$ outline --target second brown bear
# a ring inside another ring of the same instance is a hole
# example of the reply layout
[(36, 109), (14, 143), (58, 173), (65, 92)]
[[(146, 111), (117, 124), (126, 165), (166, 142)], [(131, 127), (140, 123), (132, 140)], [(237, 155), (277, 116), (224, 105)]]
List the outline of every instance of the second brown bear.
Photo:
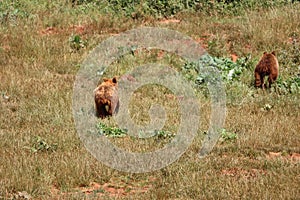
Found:
[(117, 77), (114, 77), (111, 79), (104, 78), (102, 83), (94, 90), (94, 96), (95, 94), (94, 101), (95, 99), (96, 116), (102, 118), (102, 119), (108, 116), (112, 116), (115, 112), (117, 112), (119, 106), (118, 87)]
[(265, 76), (268, 76), (269, 89), (271, 87), (272, 83), (274, 83), (276, 80), (278, 76), (279, 71), (279, 67), (278, 60), (277, 60), (275, 52), (274, 51), (271, 53), (264, 52), (259, 62), (256, 66), (254, 76), (255, 74), (255, 86), (258, 87), (265, 88), (264, 79)]

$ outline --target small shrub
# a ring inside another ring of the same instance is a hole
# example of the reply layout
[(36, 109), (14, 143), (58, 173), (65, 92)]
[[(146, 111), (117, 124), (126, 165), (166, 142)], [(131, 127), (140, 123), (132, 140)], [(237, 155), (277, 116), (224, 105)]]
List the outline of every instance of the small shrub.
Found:
[(172, 138), (176, 135), (175, 134), (168, 131), (160, 130), (155, 130), (155, 135), (156, 137), (165, 139), (166, 138)]
[(19, 18), (25, 18), (29, 16), (29, 14), (25, 11), (22, 9), (21, 4), (19, 1), (14, 1), (10, 2), (4, 1), (0, 1), (0, 23), (16, 23), (18, 17)]
[(154, 16), (157, 18), (168, 17), (172, 16), (178, 13), (179, 12), (189, 9), (191, 10), (195, 10), (197, 5), (200, 1), (198, 0), (189, 1), (167, 0), (148, 1), (132, 0), (127, 0), (129, 1), (121, 0), (107, 0), (110, 9), (117, 14), (124, 13), (122, 14), (128, 16), (126, 17), (131, 17), (136, 18), (137, 16), (141, 17), (146, 16), (150, 16), (148, 15)]
[(79, 51), (81, 49), (86, 47), (87, 45), (87, 41), (82, 39), (79, 35), (72, 35), (69, 39), (70, 47), (72, 51)]
[[(104, 135), (110, 137), (123, 137), (127, 136), (127, 130), (118, 128), (116, 127), (109, 126), (101, 122), (98, 125), (97, 123), (97, 127), (99, 135)], [(175, 134), (168, 131), (162, 130), (154, 130), (154, 134), (153, 136), (158, 138), (161, 139), (172, 138), (176, 135)], [(143, 135), (145, 134), (141, 133), (139, 134)]]
[(273, 1), (269, 0), (265, 1), (247, 0), (222, 0), (212, 1), (200, 0), (196, 7), (196, 11), (201, 12), (205, 12), (206, 14), (213, 15), (219, 14), (224, 15), (241, 15), (246, 12), (244, 11), (251, 10), (268, 9), (285, 5), (292, 3), (292, 0), (275, 0)]
[(220, 72), (221, 77), (224, 82), (228, 82), (240, 80), (240, 76), (245, 69), (249, 69), (252, 65), (253, 64), (249, 56), (243, 58), (239, 58), (236, 63), (232, 61), (228, 58), (221, 58), (213, 57), (209, 55), (203, 55), (200, 60), (196, 63), (187, 62), (183, 67), (183, 72), (185, 75), (187, 79), (195, 81), (195, 85), (200, 85), (207, 82), (207, 79), (213, 77), (209, 77), (209, 74), (201, 73), (201, 70), (206, 68), (210, 69), (215, 69)]
[(57, 148), (57, 144), (48, 144), (45, 139), (42, 138), (38, 136), (34, 137), (34, 138), (32, 142), (32, 146), (30, 147), (24, 147), (31, 150), (31, 152), (35, 153), (40, 152), (44, 152), (48, 151), (52, 152), (56, 150)]
[(121, 128), (107, 126), (107, 125), (101, 122), (98, 125), (97, 123), (97, 127), (99, 135), (104, 135), (110, 137), (125, 137), (127, 134), (127, 130), (119, 129)]
[(275, 88), (279, 94), (286, 94), (290, 93), (291, 94), (295, 94), (300, 92), (300, 75), (292, 77), (291, 77), (285, 80), (284, 80), (280, 77), (278, 78), (277, 83), (277, 87)]
[(237, 138), (237, 134), (232, 132), (227, 131), (226, 129), (222, 129), (221, 133), (221, 137), (220, 140), (222, 143), (225, 142), (232, 142), (236, 140)]

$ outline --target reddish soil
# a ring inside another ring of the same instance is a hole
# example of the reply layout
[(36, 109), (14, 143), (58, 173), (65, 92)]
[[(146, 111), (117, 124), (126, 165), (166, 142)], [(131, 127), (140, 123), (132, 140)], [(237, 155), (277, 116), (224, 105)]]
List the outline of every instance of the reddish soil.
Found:
[(94, 182), (91, 183), (87, 186), (81, 187), (77, 187), (70, 190), (70, 192), (64, 192), (60, 191), (60, 189), (55, 186), (52, 186), (51, 190), (52, 198), (57, 198), (58, 199), (63, 198), (67, 196), (74, 195), (79, 194), (77, 195), (82, 195), (82, 194), (87, 196), (92, 195), (96, 195), (100, 197), (102, 196), (115, 197), (123, 197), (139, 193), (145, 193), (149, 191), (152, 187), (152, 184), (155, 179), (154, 178), (150, 178), (147, 183), (143, 181), (139, 183), (125, 183), (124, 181), (120, 180), (112, 181), (107, 183), (101, 184)]

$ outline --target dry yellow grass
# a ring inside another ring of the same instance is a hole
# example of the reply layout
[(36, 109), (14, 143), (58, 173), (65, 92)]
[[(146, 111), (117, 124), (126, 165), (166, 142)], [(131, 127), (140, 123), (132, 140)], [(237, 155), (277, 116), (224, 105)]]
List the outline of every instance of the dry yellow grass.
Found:
[[(292, 47), (289, 38), (295, 33), (300, 40), (300, 5), (296, 4), (270, 9), (248, 12), (241, 16), (212, 16), (196, 13), (182, 13), (175, 16), (180, 22), (163, 24), (150, 17), (143, 20), (135, 20), (127, 18), (119, 18), (97, 13), (94, 9), (76, 12), (70, 7), (55, 1), (51, 4), (45, 1), (35, 6), (29, 1), (23, 1), (25, 10), (30, 14), (30, 18), (14, 17), (0, 22), (0, 123), (0, 199), (9, 199), (22, 196), (19, 192), (24, 191), (34, 199), (97, 199), (97, 193), (104, 194), (101, 198), (106, 199), (114, 198), (109, 191), (97, 190), (90, 196), (77, 191), (77, 187), (87, 187), (94, 182), (100, 185), (111, 184), (113, 188), (122, 188), (125, 192), (121, 199), (296, 199), (300, 197), (299, 186), (299, 158), (296, 153), (300, 153), (300, 93), (280, 95), (275, 92), (265, 92), (252, 88), (253, 72), (251, 68), (242, 75), (241, 84), (227, 86), (227, 113), (225, 129), (237, 134), (238, 138), (232, 141), (219, 143), (207, 157), (201, 160), (195, 159), (200, 148), (204, 133), (208, 127), (210, 111), (210, 100), (200, 95), (199, 100), (201, 104), (201, 125), (196, 137), (187, 152), (176, 162), (161, 170), (144, 174), (129, 174), (112, 169), (99, 162), (85, 149), (76, 132), (72, 112), (72, 90), (76, 74), (84, 57), (100, 42), (111, 35), (143, 25), (166, 27), (180, 31), (196, 39), (202, 38), (203, 45), (207, 45), (210, 54), (228, 57), (233, 53), (241, 57), (251, 52), (253, 59), (257, 59), (262, 51), (279, 50), (279, 61), (281, 77), (287, 77), (299, 73), (297, 67), (291, 67)], [(72, 51), (69, 40), (72, 35), (79, 35), (89, 43), (77, 51)], [(132, 67), (132, 63), (144, 63), (143, 57), (136, 60), (128, 58), (119, 64), (118, 71), (107, 73), (117, 74)], [(147, 119), (137, 103), (132, 108), (134, 113), (133, 117), (144, 123)], [(153, 140), (146, 144), (142, 142), (133, 147), (143, 151), (148, 149), (139, 149), (149, 144), (149, 148), (158, 148)], [(36, 145), (37, 137), (41, 138), (45, 145), (34, 154), (31, 148)], [(121, 139), (113, 139), (115, 143), (130, 149), (133, 141), (125, 142)], [(173, 64), (178, 61), (171, 56), (159, 61)], [(149, 188), (141, 193), (128, 192), (133, 188), (138, 189)], [(270, 158), (269, 152), (281, 152), (281, 155)], [(273, 107), (269, 110), (264, 109), (267, 103)], [(174, 121), (178, 120), (176, 113), (171, 116)], [(151, 101), (151, 97), (146, 97), (145, 102)], [(173, 107), (172, 101), (167, 106)], [(44, 149), (48, 145), (50, 150)]]

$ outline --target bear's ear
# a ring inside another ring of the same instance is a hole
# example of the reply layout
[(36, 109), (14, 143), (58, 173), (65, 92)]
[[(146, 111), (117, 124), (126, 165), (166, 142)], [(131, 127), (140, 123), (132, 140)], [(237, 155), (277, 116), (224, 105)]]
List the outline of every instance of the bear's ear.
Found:
[(105, 82), (109, 80), (108, 78), (104, 77), (103, 80), (103, 82)]
[(264, 52), (263, 55), (267, 54), (267, 52)]
[(272, 53), (275, 57), (276, 56), (276, 52), (274, 51), (272, 51)]
[(112, 80), (113, 83), (117, 83), (117, 77), (113, 77)]

